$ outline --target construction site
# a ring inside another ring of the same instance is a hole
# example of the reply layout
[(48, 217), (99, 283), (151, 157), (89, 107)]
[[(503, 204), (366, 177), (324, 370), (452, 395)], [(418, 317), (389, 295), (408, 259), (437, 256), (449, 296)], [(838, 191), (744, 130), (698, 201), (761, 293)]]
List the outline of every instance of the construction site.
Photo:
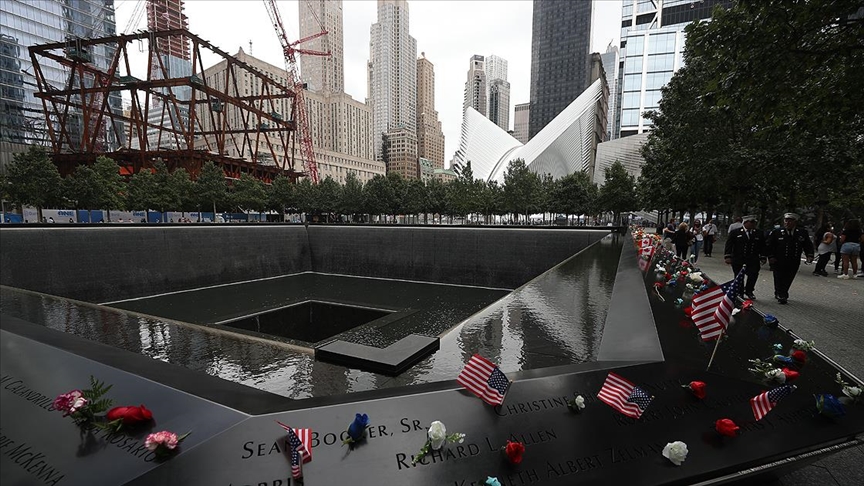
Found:
[[(265, 2), (285, 56), (289, 77), (281, 80), (224, 51), (189, 31), (180, 0), (146, 3), (149, 30), (96, 38), (73, 38), (66, 41), (33, 45), (28, 48), (37, 90), (34, 96), (41, 101), (45, 130), (54, 161), (63, 177), (73, 173), (78, 165), (93, 163), (99, 155), (114, 159), (125, 177), (150, 168), (158, 161), (164, 162), (170, 171), (183, 167), (194, 180), (208, 160), (220, 166), (228, 179), (235, 179), (245, 172), (268, 183), (280, 174), (296, 182), (299, 177), (308, 177), (317, 184), (318, 176), (295, 54), (329, 55), (295, 48), (310, 37), (289, 44), (274, 1)], [(59, 64), (66, 79), (62, 87), (45, 74), (46, 66), (56, 70)], [(216, 54), (219, 69), (205, 68), (203, 58)], [(93, 52), (106, 53), (107, 63), (93, 63)], [(148, 53), (146, 57), (130, 54), (131, 50)], [(135, 64), (146, 58), (146, 69)], [(324, 31), (310, 38), (327, 35)]]

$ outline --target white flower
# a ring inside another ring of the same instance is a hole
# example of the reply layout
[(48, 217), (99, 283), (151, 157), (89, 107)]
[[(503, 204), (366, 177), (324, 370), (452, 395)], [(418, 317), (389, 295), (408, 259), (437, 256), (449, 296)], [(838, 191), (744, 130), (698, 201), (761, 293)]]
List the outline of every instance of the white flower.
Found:
[(580, 395), (579, 395), (574, 399), (574, 403), (578, 408), (579, 410), (583, 410), (586, 406), (584, 397)]
[(736, 308), (732, 310), (731, 315), (734, 316), (740, 312), (740, 309)]
[(656, 272), (659, 273), (665, 273), (666, 271), (665, 267), (658, 265), (656, 268)]
[(700, 283), (704, 281), (704, 279), (702, 276), (702, 272), (694, 272), (688, 275), (688, 276), (691, 281), (695, 283)]
[(808, 351), (812, 350), (815, 346), (815, 341), (806, 341), (802, 339), (797, 339), (793, 341), (793, 347), (804, 351)]
[(857, 399), (860, 398), (862, 391), (860, 387), (854, 386), (844, 386), (842, 390), (845, 395), (853, 399)]
[(681, 441), (675, 441), (667, 444), (662, 451), (662, 455), (668, 459), (677, 466), (680, 466), (686, 459), (688, 452), (687, 445)]
[(771, 380), (775, 380), (782, 384), (785, 383), (786, 377), (784, 373), (779, 369), (775, 368), (765, 372), (766, 379)]
[(430, 442), (431, 448), (434, 450), (439, 450), (447, 439), (446, 427), (441, 421), (433, 421), (431, 424), (427, 434)]

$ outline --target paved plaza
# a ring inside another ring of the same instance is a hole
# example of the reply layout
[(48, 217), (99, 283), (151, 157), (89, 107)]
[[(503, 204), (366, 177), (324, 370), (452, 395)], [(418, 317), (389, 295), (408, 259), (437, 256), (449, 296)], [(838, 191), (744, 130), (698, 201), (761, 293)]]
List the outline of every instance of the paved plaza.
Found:
[[(851, 373), (864, 379), (864, 278), (845, 280), (837, 279), (834, 273), (833, 260), (827, 267), (829, 277), (812, 276), (814, 265), (802, 264), (790, 290), (790, 297), (787, 305), (780, 305), (773, 297), (773, 277), (767, 265), (763, 266), (755, 290), (755, 306), (759, 311), (776, 316), (781, 324), (806, 340), (814, 340), (818, 349)], [(860, 445), (840, 452), (799, 470), (781, 477), (772, 483), (758, 483), (773, 486), (811, 485), (828, 486), (847, 486), (864, 484), (864, 446)], [(715, 246), (714, 257), (700, 255), (697, 265), (713, 279), (720, 282), (728, 281), (733, 277), (731, 266), (724, 263), (722, 250), (726, 240), (721, 239)]]

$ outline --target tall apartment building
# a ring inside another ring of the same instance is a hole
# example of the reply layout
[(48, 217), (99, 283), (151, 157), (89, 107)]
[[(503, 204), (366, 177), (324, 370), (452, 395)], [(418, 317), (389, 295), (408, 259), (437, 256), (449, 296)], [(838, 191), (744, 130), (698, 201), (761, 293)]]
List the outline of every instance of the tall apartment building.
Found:
[[(152, 79), (167, 79), (184, 77), (192, 75), (192, 68), (189, 39), (184, 36), (172, 36), (156, 39), (156, 46), (160, 55), (153, 55), (149, 61), (153, 74)], [(147, 26), (149, 31), (160, 31), (176, 29), (188, 29), (188, 17), (183, 13), (185, 0), (146, 0)], [(148, 114), (148, 123), (162, 126), (167, 128), (184, 126), (189, 122), (188, 105), (178, 104), (180, 113), (178, 117), (171, 104), (164, 103), (154, 96), (151, 102), (151, 108)], [(174, 149), (178, 148), (176, 141), (172, 136), (159, 140), (159, 129), (148, 128), (148, 143), (151, 150), (157, 149), (157, 145), (164, 148)], [(192, 90), (189, 86), (168, 87), (158, 90), (167, 96), (172, 95), (181, 101), (190, 101)], [(138, 144), (133, 142), (133, 147)]]
[[(383, 163), (374, 159), (372, 142), (373, 126), (372, 110), (364, 103), (358, 102), (345, 93), (318, 93), (306, 91), (305, 98), (310, 130), (319, 175), (322, 179), (329, 176), (338, 182), (344, 182), (349, 172), (353, 172), (362, 183), (377, 175), (385, 175), (385, 167)], [(290, 83), (288, 73), (282, 68), (268, 63), (245, 53), (241, 47), (235, 57), (282, 84)], [(244, 72), (235, 87), (232, 79), (228, 92), (234, 96), (253, 96), (262, 94), (260, 84), (255, 77)], [(227, 60), (205, 69), (203, 75), (208, 85), (218, 90), (224, 90)], [(242, 135), (228, 138), (225, 144), (225, 155), (251, 160), (249, 147), (242, 147)], [(219, 114), (213, 118), (219, 124), (222, 116), (228, 117), (232, 126), (242, 126), (241, 114), (234, 105), (224, 104)], [(196, 105), (196, 117), (202, 126), (201, 131), (213, 130), (208, 104)], [(287, 119), (292, 118), (290, 99), (278, 99), (274, 101), (275, 111)], [(295, 146), (293, 154), (297, 169), (302, 168), (302, 154), (299, 146)], [(203, 137), (195, 142), (196, 148), (205, 149), (208, 142), (215, 147), (215, 141)], [(276, 153), (278, 159), (290, 158), (292, 154)], [(258, 160), (262, 164), (276, 164), (274, 160)]]
[(528, 129), (529, 123), (530, 103), (515, 104), (514, 115), (514, 124), (513, 137), (523, 144), (527, 143), (529, 139), (529, 131)]
[[(416, 141), (417, 105), (416, 99), (417, 53), (416, 39), (410, 36), (408, 4), (406, 0), (378, 0), (377, 11), (377, 22), (370, 27), (370, 58), (368, 66), (368, 104), (372, 105), (374, 129), (374, 148), (375, 160), (384, 161), (388, 158), (385, 149), (399, 145), (385, 140), (386, 136), (395, 137), (394, 132), (402, 129), (414, 135), (410, 136), (399, 136), (400, 143), (410, 143), (411, 137), (415, 140), (414, 148), (400, 153), (400, 158), (407, 153), (417, 153)], [(416, 158), (413, 169), (397, 171), (408, 177), (416, 177), (419, 172)], [(394, 170), (388, 164), (387, 171)]]
[[(74, 39), (97, 38), (116, 34), (114, 0), (80, 0), (73, 2), (18, 0), (2, 0), (0, 15), (0, 171), (11, 159), (13, 154), (25, 150), (28, 144), (48, 144), (47, 128), (41, 101), (34, 96), (37, 88), (28, 46), (70, 40), (70, 46), (66, 51), (66, 56), (78, 56), (106, 70), (117, 48), (108, 44), (79, 48), (75, 46)], [(60, 88), (68, 81), (68, 69), (54, 62), (42, 62), (41, 66), (46, 81), (52, 86)], [(117, 149), (123, 135), (122, 125), (115, 126), (104, 120), (105, 149)], [(80, 140), (82, 126), (78, 109), (71, 108), (67, 128), (73, 140)], [(123, 111), (119, 93), (109, 96), (109, 106), (119, 114)]]
[(433, 168), (444, 168), (444, 136), (441, 123), (438, 119), (438, 113), (435, 109), (435, 84), (434, 65), (426, 58), (425, 51), (417, 61), (417, 124), (418, 155), (421, 165), (421, 178), (423, 174), (423, 160), (429, 161)]
[(510, 84), (507, 80), (507, 60), (493, 54), (486, 57), (486, 68), (488, 101), (487, 108), (488, 112), (487, 116), (494, 123), (506, 131), (509, 131), (510, 113)]
[(487, 84), (487, 79), (485, 65), (485, 58), (481, 55), (473, 55), (470, 60), (464, 91), (463, 104), (463, 112), (466, 108), (471, 107), (481, 114), (487, 116), (488, 112), (487, 103), (488, 103)]
[(318, 33), (325, 30), (328, 34), (303, 44), (301, 48), (322, 52), (331, 52), (330, 56), (312, 56), (300, 55), (300, 62), (301, 77), (310, 91), (344, 93), (344, 74), (343, 9), (342, 0), (304, 0), (299, 2), (299, 26), (300, 38), (304, 38)]
[(662, 88), (683, 64), (682, 54), (685, 43), (684, 27), (692, 21), (709, 18), (715, 6), (720, 5), (727, 8), (732, 5), (732, 0), (622, 0), (622, 15), (621, 46), (617, 79), (616, 114), (613, 121), (612, 139), (645, 132), (650, 129), (650, 121), (643, 118), (642, 114), (646, 111), (658, 108)]
[(530, 89), (529, 138), (532, 138), (560, 113), (589, 86), (590, 58), (590, 48), (593, 8), (592, 1), (554, 1), (534, 0), (533, 7), (531, 75)]

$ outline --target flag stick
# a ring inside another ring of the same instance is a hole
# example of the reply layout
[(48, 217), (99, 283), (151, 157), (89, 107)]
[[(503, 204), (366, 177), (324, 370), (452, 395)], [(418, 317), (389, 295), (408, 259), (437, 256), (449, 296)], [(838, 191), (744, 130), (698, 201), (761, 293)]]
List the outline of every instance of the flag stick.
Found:
[(721, 331), (721, 333), (718, 337), (716, 341), (714, 349), (709, 360), (709, 362), (706, 368), (707, 372), (710, 368), (712, 364), (718, 348), (719, 346), (720, 341), (725, 333), (725, 331)]

